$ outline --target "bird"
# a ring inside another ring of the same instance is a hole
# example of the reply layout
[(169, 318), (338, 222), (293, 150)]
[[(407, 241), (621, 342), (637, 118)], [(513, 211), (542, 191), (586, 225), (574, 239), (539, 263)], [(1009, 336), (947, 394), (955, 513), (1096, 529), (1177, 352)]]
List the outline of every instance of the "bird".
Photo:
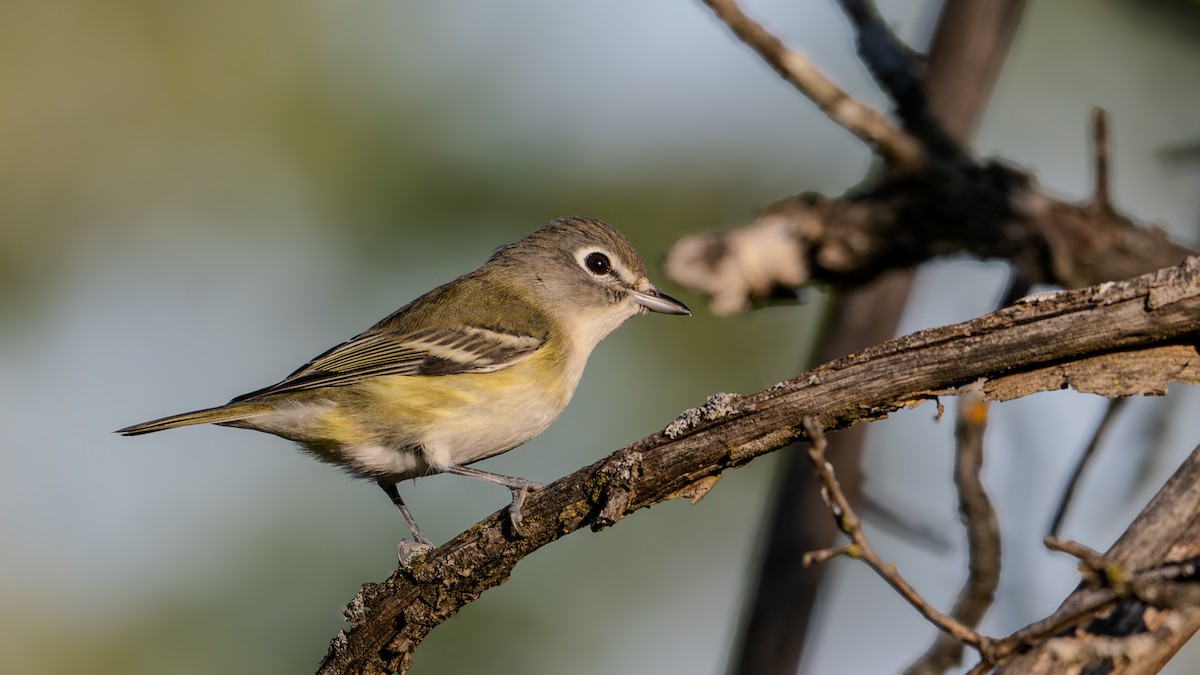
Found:
[(538, 436), (556, 419), (572, 397), (590, 354), (600, 341), (634, 315), (650, 312), (689, 316), (688, 306), (657, 289), (648, 279), (644, 263), (627, 237), (607, 223), (588, 217), (561, 217), (496, 251), (483, 265), (422, 295), (354, 337), (323, 352), (275, 384), (236, 397), (223, 405), (178, 414), (118, 429), (119, 435), (134, 436), (192, 425), (211, 424), (260, 431), (291, 440), (319, 460), (339, 466), (354, 477), (376, 482), (402, 515), (414, 542), (402, 540), (397, 552), (403, 560), (406, 547), (432, 547), (399, 494), (399, 482), (441, 472), (484, 480), (510, 489), (509, 518), (513, 533), (521, 534), (521, 508), (528, 493), (542, 486), (532, 481), (473, 468), (470, 464), (508, 451)]

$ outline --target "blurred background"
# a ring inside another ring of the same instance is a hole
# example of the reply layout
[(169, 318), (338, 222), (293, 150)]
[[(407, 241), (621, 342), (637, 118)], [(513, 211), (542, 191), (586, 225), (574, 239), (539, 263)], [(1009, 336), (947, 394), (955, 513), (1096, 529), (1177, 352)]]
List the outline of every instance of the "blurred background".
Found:
[[(348, 479), (270, 436), (208, 426), (131, 439), (110, 432), (133, 422), (218, 403), (271, 382), (421, 293), (478, 265), (497, 247), (562, 214), (593, 215), (619, 226), (651, 262), (682, 234), (741, 224), (766, 202), (807, 189), (838, 195), (868, 171), (869, 152), (781, 81), (696, 2), (404, 2), (57, 0), (0, 4), (0, 662), (12, 673), (288, 673), (313, 671), (359, 584), (388, 576), (404, 526), (378, 488)], [(721, 673), (735, 630), (775, 462), (770, 456), (727, 475), (703, 502), (662, 504), (599, 534), (578, 532), (524, 560), (511, 578), (433, 633), (417, 654), (414, 673)], [(1200, 218), (1200, 86), (1200, 4), (1187, 0), (1068, 0), (1030, 3), (977, 144), (1032, 171), (1050, 193), (1077, 200), (1090, 192), (1087, 118), (1093, 104), (1110, 110), (1117, 206), (1195, 246)], [(823, 297), (814, 291), (801, 304), (715, 320), (695, 296), (677, 293), (698, 311), (688, 321), (654, 316), (635, 319), (598, 348), (572, 405), (544, 436), (482, 467), (548, 482), (660, 428), (714, 391), (751, 393), (797, 373), (822, 315)], [(1060, 392), (993, 407), (986, 472), (1007, 538), (1001, 597), (982, 629), (1004, 634), (1050, 611), (1077, 582), (1072, 561), (1042, 552), (1040, 542), (1067, 472), (1103, 409), (1095, 398)], [(950, 479), (952, 427), (927, 406), (874, 425), (866, 488), (875, 499), (946, 535), (949, 551), (913, 546), (905, 535), (868, 521), (876, 546), (930, 599), (947, 607), (965, 570)], [(1133, 401), (1083, 486), (1065, 534), (1104, 550), (1200, 438), (1195, 391), (1178, 387), (1165, 399)], [(933, 631), (862, 565), (835, 560), (804, 671), (894, 673), (924, 648)], [(861, 101), (884, 104), (853, 55), (850, 29), (831, 2), (756, 0), (745, 7)], [(958, 260), (928, 268), (903, 330), (969, 319), (994, 308), (1005, 279), (1002, 265)], [(507, 503), (507, 492), (452, 477), (434, 477), (400, 488), (427, 534), (441, 542)], [(939, 3), (891, 0), (880, 8), (906, 40), (923, 48)], [(1174, 672), (1196, 672), (1194, 648), (1176, 659)]]

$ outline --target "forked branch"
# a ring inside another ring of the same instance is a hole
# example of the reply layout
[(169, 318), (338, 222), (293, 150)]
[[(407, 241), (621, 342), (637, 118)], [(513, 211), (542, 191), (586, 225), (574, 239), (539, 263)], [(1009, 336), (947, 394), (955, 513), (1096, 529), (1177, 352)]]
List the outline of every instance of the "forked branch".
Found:
[(832, 467), (825, 458), (826, 443), (823, 432), (812, 417), (806, 417), (801, 421), (811, 442), (810, 455), (822, 485), (822, 495), (840, 528), (852, 541), (852, 545), (810, 552), (803, 557), (803, 564), (808, 565), (826, 561), (838, 555), (845, 555), (862, 561), (874, 571), (935, 626), (960, 643), (971, 645), (983, 652), (990, 653), (989, 639), (954, 618), (939, 611), (923, 598), (904, 578), (895, 567), (876, 554), (862, 530), (861, 522), (839, 485)]
[[(808, 553), (804, 558), (805, 565), (843, 555), (861, 560), (888, 583), (923, 616), (957, 644), (973, 646), (982, 658), (969, 674), (982, 675), (1002, 663), (1008, 672), (1025, 673), (1081, 672), (1073, 668), (1103, 668), (1103, 672), (1155, 672), (1200, 626), (1200, 524), (1200, 489), (1195, 487), (1200, 469), (1200, 447), (1194, 452), (1108, 554), (1101, 554), (1081, 544), (1046, 537), (1046, 547), (1077, 557), (1084, 585), (1052, 614), (1003, 638), (992, 638), (935, 609), (889, 564), (874, 551), (824, 455), (824, 435), (811, 416), (802, 421), (812, 445), (810, 453), (823, 488), (823, 495), (841, 530), (853, 541), (850, 545)], [(945, 663), (926, 658), (914, 665), (922, 672), (941, 672)], [(1073, 634), (1064, 634), (1064, 629), (1074, 626)], [(1124, 612), (1124, 621), (1112, 616)]]
[(669, 250), (663, 270), (672, 281), (707, 295), (715, 314), (741, 313), (758, 302), (819, 282), (845, 288), (858, 286), (888, 270), (908, 268), (940, 256), (963, 253), (983, 259), (1010, 261), (1024, 285), (1039, 283), (1075, 288), (1131, 276), (1177, 263), (1193, 251), (1172, 241), (1159, 229), (1142, 225), (1118, 212), (1110, 202), (1108, 124), (1100, 111), (1093, 116), (1095, 195), (1084, 203), (1067, 203), (1042, 192), (1032, 176), (999, 160), (982, 161), (944, 132), (924, 100), (912, 60), (869, 1), (841, 0), (856, 29), (860, 55), (894, 102), (904, 128), (894, 127), (885, 117), (850, 98), (803, 57), (744, 14), (733, 0), (705, 0), (729, 28), (837, 123), (857, 134), (884, 160), (885, 171), (841, 199), (809, 193), (781, 198), (741, 229), (683, 237)]

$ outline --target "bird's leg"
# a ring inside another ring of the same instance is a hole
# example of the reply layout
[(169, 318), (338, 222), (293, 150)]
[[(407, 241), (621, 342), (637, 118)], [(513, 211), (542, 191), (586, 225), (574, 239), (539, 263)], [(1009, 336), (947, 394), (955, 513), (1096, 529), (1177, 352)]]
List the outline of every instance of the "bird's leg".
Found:
[[(434, 544), (422, 534), (413, 517), (400, 496), (395, 483), (379, 479), (377, 483), (389, 497), (404, 519), (414, 538), (416, 548), (434, 548)], [(413, 550), (413, 545), (408, 542), (402, 540), (398, 548), (398, 558), (402, 560), (418, 552)]]
[(521, 511), (526, 497), (530, 491), (540, 489), (543, 485), (526, 479), (498, 474), (462, 466), (453, 465), (444, 469), (444, 473), (480, 479), (509, 488), (512, 498), (509, 508), (509, 517), (513, 533), (519, 537), (524, 536), (521, 527), (522, 516)]

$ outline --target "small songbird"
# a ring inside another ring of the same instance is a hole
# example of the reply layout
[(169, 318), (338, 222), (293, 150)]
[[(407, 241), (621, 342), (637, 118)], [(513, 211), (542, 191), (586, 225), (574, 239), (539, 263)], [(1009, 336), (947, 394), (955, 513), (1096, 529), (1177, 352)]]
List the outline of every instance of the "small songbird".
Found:
[(571, 398), (593, 347), (629, 318), (646, 310), (677, 315), (691, 314), (686, 305), (658, 291), (647, 278), (645, 266), (626, 237), (607, 224), (587, 217), (561, 218), (500, 249), (482, 266), (421, 296), (357, 336), (321, 354), (278, 383), (238, 397), (221, 406), (180, 414), (120, 429), (118, 433), (130, 436), (204, 423), (257, 430), (295, 441), (318, 459), (341, 466), (356, 477), (375, 480), (399, 510), (419, 546), (433, 545), (421, 532), (397, 490), (399, 481), (441, 472), (483, 479), (507, 487), (512, 493), (509, 515), (515, 531), (520, 532), (520, 509), (527, 492), (540, 486), (530, 481), (469, 468), (469, 464), (508, 451), (540, 434), (555, 420)]

